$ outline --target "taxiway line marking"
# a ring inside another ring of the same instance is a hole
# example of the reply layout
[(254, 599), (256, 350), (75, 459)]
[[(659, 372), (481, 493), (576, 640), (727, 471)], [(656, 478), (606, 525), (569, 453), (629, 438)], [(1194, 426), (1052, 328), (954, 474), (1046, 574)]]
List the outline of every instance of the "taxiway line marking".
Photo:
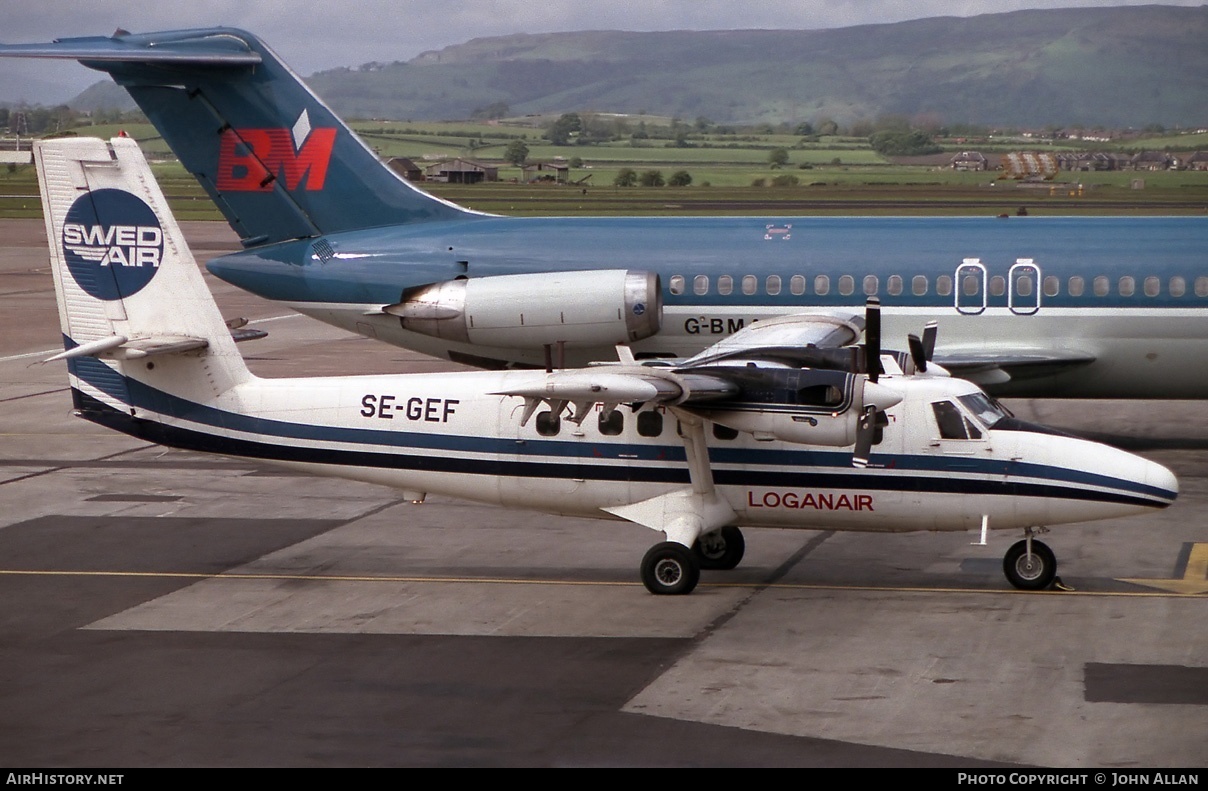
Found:
[[(58, 570), (24, 570), (0, 569), (0, 576), (61, 576), (238, 581), (300, 581), (366, 583), (434, 583), (627, 587), (642, 587), (639, 581), (582, 581), (547, 579), (414, 576), (317, 575), (303, 574), (237, 573), (212, 574), (195, 572), (80, 571)], [(697, 588), (751, 588), (781, 590), (926, 593), (1090, 596), (1136, 598), (1168, 598), (1172, 596), (1186, 596), (1189, 592), (1175, 589), (1156, 591), (1027, 591), (1012, 589), (987, 589), (948, 587), (921, 587), (752, 582), (701, 582)]]

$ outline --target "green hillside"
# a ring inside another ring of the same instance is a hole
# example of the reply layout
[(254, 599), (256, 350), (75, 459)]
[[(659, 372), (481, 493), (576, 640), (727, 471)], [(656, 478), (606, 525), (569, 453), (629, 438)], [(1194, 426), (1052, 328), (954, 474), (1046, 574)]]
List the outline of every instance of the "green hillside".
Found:
[(602, 31), (484, 38), (421, 55), (407, 63), (373, 64), (318, 73), (309, 82), (340, 112), (349, 116), (412, 119), (465, 118), (494, 103), (506, 104), (511, 115), (593, 110), (635, 114), (649, 111), (691, 119), (703, 116), (720, 123), (775, 122), (832, 118), (842, 123), (886, 114), (927, 115), (946, 121), (1018, 126), (1071, 125), (1122, 127), (1159, 123), (1170, 127), (1208, 123), (1208, 7), (1131, 6), (1003, 13), (966, 18), (949, 17), (817, 31), (623, 32)]

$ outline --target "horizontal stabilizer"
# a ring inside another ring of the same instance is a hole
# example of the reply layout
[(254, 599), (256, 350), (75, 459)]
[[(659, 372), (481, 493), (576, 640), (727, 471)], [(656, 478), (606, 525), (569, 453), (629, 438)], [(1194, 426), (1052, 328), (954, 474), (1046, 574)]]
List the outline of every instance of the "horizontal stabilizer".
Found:
[(120, 335), (114, 335), (71, 348), (46, 359), (43, 363), (82, 357), (92, 357), (112, 359), (138, 359), (165, 354), (189, 352), (207, 348), (209, 344), (206, 339), (180, 336), (163, 336), (130, 340)]
[(150, 35), (120, 34), (113, 37), (86, 37), (57, 39), (50, 43), (15, 45), (0, 45), (0, 57), (44, 58), (102, 62), (119, 62), (227, 66), (254, 66), (263, 62), (260, 54), (251, 50), (243, 40), (233, 35), (223, 35), (222, 31), (184, 30)]

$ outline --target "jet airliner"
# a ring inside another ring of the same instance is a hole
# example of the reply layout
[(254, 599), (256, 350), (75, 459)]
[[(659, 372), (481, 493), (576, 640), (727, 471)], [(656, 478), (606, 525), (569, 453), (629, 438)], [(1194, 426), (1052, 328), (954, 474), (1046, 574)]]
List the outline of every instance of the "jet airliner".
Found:
[(1011, 585), (1028, 591), (1048, 588), (1056, 579), (1055, 553), (1035, 537), (1050, 526), (1150, 512), (1171, 505), (1179, 489), (1170, 470), (1133, 454), (1016, 420), (972, 383), (950, 377), (929, 358), (935, 331), (910, 339), (910, 354), (882, 354), (879, 313), (873, 300), (864, 319), (847, 311), (779, 316), (740, 330), (690, 360), (638, 362), (623, 344), (613, 351), (619, 362), (586, 368), (270, 379), (254, 377), (245, 364), (136, 142), (70, 138), (38, 142), (35, 150), (65, 350), (45, 361), (65, 360), (76, 414), (86, 419), (167, 446), (253, 458), (299, 470), (400, 487), (416, 500), (431, 492), (505, 506), (636, 523), (663, 534), (639, 564), (642, 581), (652, 594), (689, 594), (704, 569), (723, 571), (737, 567), (746, 547), (740, 526), (874, 531), (1013, 529), (1023, 534), (1004, 554), (1003, 569)]
[(222, 279), (311, 316), (366, 336), (484, 368), (578, 364), (605, 357), (617, 342), (628, 344), (639, 358), (687, 356), (757, 320), (790, 312), (837, 309), (876, 295), (884, 304), (886, 333), (903, 334), (929, 319), (943, 320), (944, 330), (935, 361), (997, 395), (1123, 398), (1208, 398), (1208, 217), (989, 218), (741, 217), (500, 217), (472, 211), (425, 193), (395, 174), (257, 37), (241, 30), (217, 28), (57, 40), (47, 44), (0, 46), (0, 56), (69, 58), (108, 73), (130, 94), (240, 235), (245, 250), (209, 261), (208, 269)]

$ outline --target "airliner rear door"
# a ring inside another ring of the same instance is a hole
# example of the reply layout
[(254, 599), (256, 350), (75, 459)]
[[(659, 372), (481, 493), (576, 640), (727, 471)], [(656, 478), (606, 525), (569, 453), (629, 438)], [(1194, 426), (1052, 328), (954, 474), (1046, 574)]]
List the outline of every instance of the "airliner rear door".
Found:
[(955, 276), (955, 307), (961, 313), (969, 315), (977, 315), (983, 313), (986, 307), (987, 293), (986, 285), (987, 273), (985, 266), (977, 258), (965, 259), (957, 269)]
[(1019, 315), (1030, 315), (1036, 313), (1040, 307), (1041, 293), (1040, 295), (1041, 279), (1039, 269), (1031, 259), (1020, 258), (1010, 269), (1008, 279), (1009, 283), (1008, 304), (1011, 311)]

